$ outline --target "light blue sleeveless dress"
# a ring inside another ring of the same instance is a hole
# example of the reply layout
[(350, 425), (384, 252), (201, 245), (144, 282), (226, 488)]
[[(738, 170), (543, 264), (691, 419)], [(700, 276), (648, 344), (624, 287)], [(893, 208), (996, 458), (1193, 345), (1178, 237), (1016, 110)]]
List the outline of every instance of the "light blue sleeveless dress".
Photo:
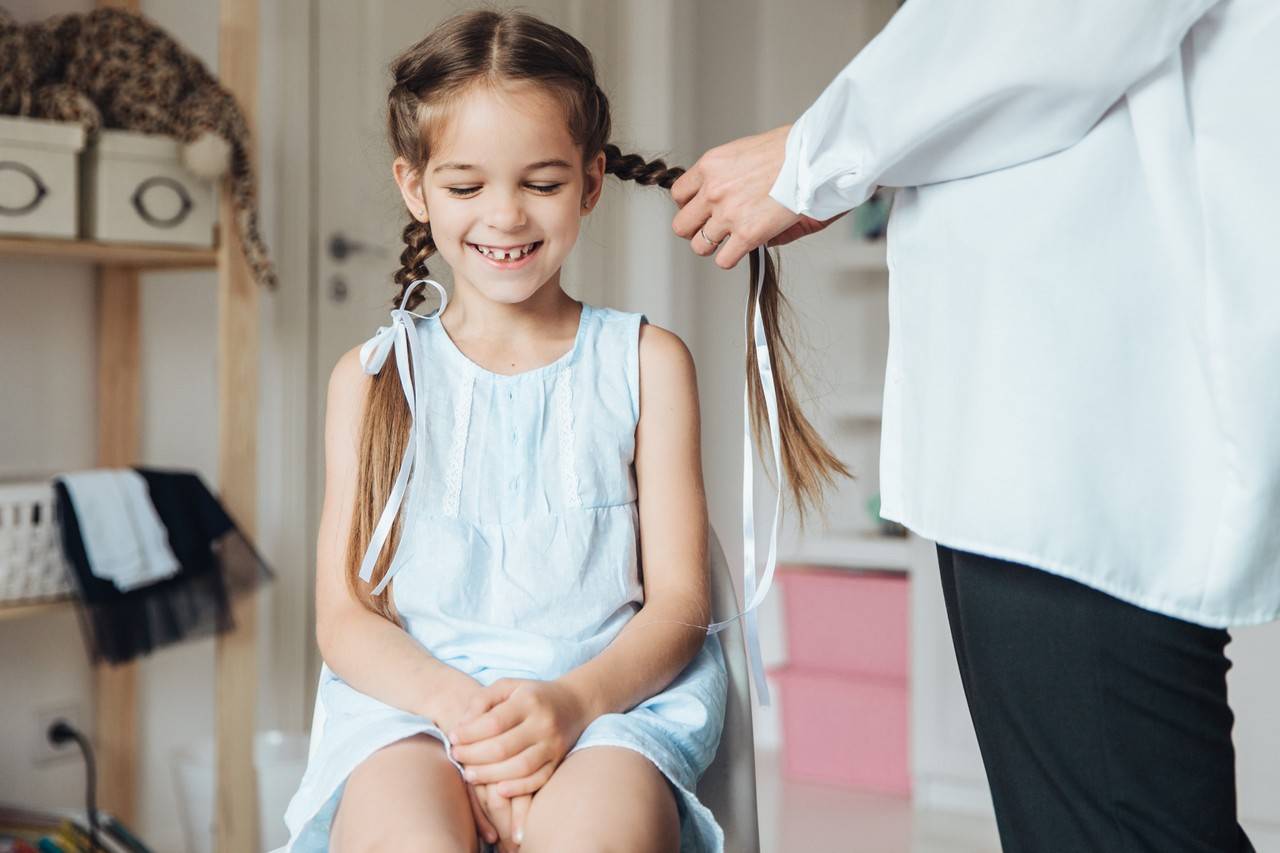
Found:
[[(514, 375), (495, 374), (467, 359), (434, 317), (413, 321), (416, 409), (414, 464), (404, 502), (402, 539), (394, 564), (394, 600), (407, 631), (438, 659), (488, 685), (501, 678), (555, 679), (602, 652), (644, 602), (638, 550), (637, 490), (633, 464), (639, 405), (638, 335), (643, 316), (584, 305), (571, 350), (553, 364)], [(694, 789), (715, 755), (723, 725), (727, 680), (719, 635), (711, 634), (693, 661), (665, 690), (627, 712), (606, 714), (589, 724), (572, 751), (605, 744), (635, 750), (653, 762), (674, 787), (680, 817), (682, 853), (722, 852), (723, 832)], [(395, 709), (350, 687), (325, 665), (317, 696), (326, 718), (303, 779), (286, 812), (290, 851), (324, 851), (344, 782), (355, 767), (377, 749), (421, 732), (440, 738), (453, 761), (447, 736), (429, 719)]]

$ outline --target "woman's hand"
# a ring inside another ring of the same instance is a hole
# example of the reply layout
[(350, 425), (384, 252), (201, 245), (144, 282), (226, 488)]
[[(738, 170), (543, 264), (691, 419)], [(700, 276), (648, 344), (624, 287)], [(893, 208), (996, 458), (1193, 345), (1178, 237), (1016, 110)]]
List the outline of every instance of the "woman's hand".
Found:
[(466, 767), (467, 780), (473, 784), (490, 784), (497, 795), (508, 798), (534, 793), (543, 786), (591, 721), (589, 702), (563, 682), (516, 679), (500, 679), (477, 695), (461, 722), (448, 732), (455, 759)]
[(782, 168), (790, 124), (773, 130), (725, 143), (705, 153), (671, 188), (672, 197), (681, 209), (673, 218), (673, 231), (690, 241), (691, 249), (700, 256), (716, 254), (715, 263), (723, 269), (731, 269), (749, 251), (780, 237), (778, 244), (825, 226), (812, 220), (805, 226), (809, 231), (794, 228), (801, 217), (770, 197), (769, 192)]

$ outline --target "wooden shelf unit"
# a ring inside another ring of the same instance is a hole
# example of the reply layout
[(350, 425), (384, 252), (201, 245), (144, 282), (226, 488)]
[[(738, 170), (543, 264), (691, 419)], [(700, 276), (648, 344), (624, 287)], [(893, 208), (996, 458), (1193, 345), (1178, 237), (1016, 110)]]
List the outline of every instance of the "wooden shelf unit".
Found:
[(30, 602), (7, 603), (0, 606), (0, 621), (20, 619), (32, 616), (45, 615), (61, 611), (70, 607), (73, 602), (68, 598), (57, 598)]
[[(243, 258), (227, 186), (219, 190), (218, 246), (202, 249), (11, 236), (0, 237), (0, 258), (79, 261), (97, 266), (98, 467), (127, 467), (139, 463), (140, 407), (140, 272), (164, 269), (212, 269), (217, 271), (219, 463), (217, 493), (245, 536), (255, 536), (258, 384), (258, 288)], [(235, 632), (217, 637), (215, 658), (216, 730), (215, 849), (220, 853), (241, 853), (259, 848), (257, 789), (252, 755), (257, 691), (256, 599), (248, 595), (234, 605)], [(116, 666), (100, 665), (94, 674), (94, 737), (98, 769), (98, 806), (136, 826), (140, 758), (137, 699), (138, 661)], [(259, 0), (219, 0), (219, 63), (221, 83), (235, 96), (252, 131), (256, 127)], [(16, 619), (53, 612), (69, 606), (65, 599), (0, 607), (0, 619)], [(98, 0), (97, 6), (139, 10), (139, 0)]]
[(68, 260), (144, 270), (173, 269), (213, 269), (217, 267), (217, 248), (188, 248), (133, 244), (102, 243), (88, 240), (3, 236), (0, 240), (0, 257), (29, 258), (39, 260)]

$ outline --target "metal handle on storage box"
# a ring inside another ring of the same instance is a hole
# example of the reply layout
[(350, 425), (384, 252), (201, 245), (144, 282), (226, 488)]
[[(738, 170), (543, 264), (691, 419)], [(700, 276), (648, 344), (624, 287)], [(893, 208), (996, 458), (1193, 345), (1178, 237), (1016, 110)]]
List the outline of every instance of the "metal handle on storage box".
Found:
[(30, 180), (34, 191), (32, 198), (25, 204), (17, 206), (10, 206), (5, 204), (0, 199), (0, 214), (11, 216), (22, 216), (28, 214), (41, 204), (50, 192), (38, 174), (27, 165), (16, 161), (0, 161), (0, 172), (9, 170), (17, 172)]
[[(154, 176), (140, 182), (131, 199), (132, 205), (143, 220), (154, 227), (163, 228), (177, 227), (187, 218), (194, 207), (194, 202), (184, 186), (179, 182), (166, 176)], [(159, 217), (147, 210), (144, 199), (148, 191), (158, 187), (167, 187), (177, 194), (181, 206), (176, 214), (165, 218)]]

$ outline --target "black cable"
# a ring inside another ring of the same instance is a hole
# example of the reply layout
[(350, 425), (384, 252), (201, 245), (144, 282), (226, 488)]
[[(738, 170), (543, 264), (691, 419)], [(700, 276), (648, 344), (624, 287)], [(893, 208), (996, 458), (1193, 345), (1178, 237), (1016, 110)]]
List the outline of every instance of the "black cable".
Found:
[(86, 767), (86, 803), (90, 832), (90, 853), (98, 853), (102, 849), (98, 841), (98, 815), (96, 807), (96, 768), (92, 748), (87, 737), (65, 720), (59, 719), (50, 725), (47, 734), (49, 741), (58, 746), (70, 740), (76, 741), (83, 755)]

